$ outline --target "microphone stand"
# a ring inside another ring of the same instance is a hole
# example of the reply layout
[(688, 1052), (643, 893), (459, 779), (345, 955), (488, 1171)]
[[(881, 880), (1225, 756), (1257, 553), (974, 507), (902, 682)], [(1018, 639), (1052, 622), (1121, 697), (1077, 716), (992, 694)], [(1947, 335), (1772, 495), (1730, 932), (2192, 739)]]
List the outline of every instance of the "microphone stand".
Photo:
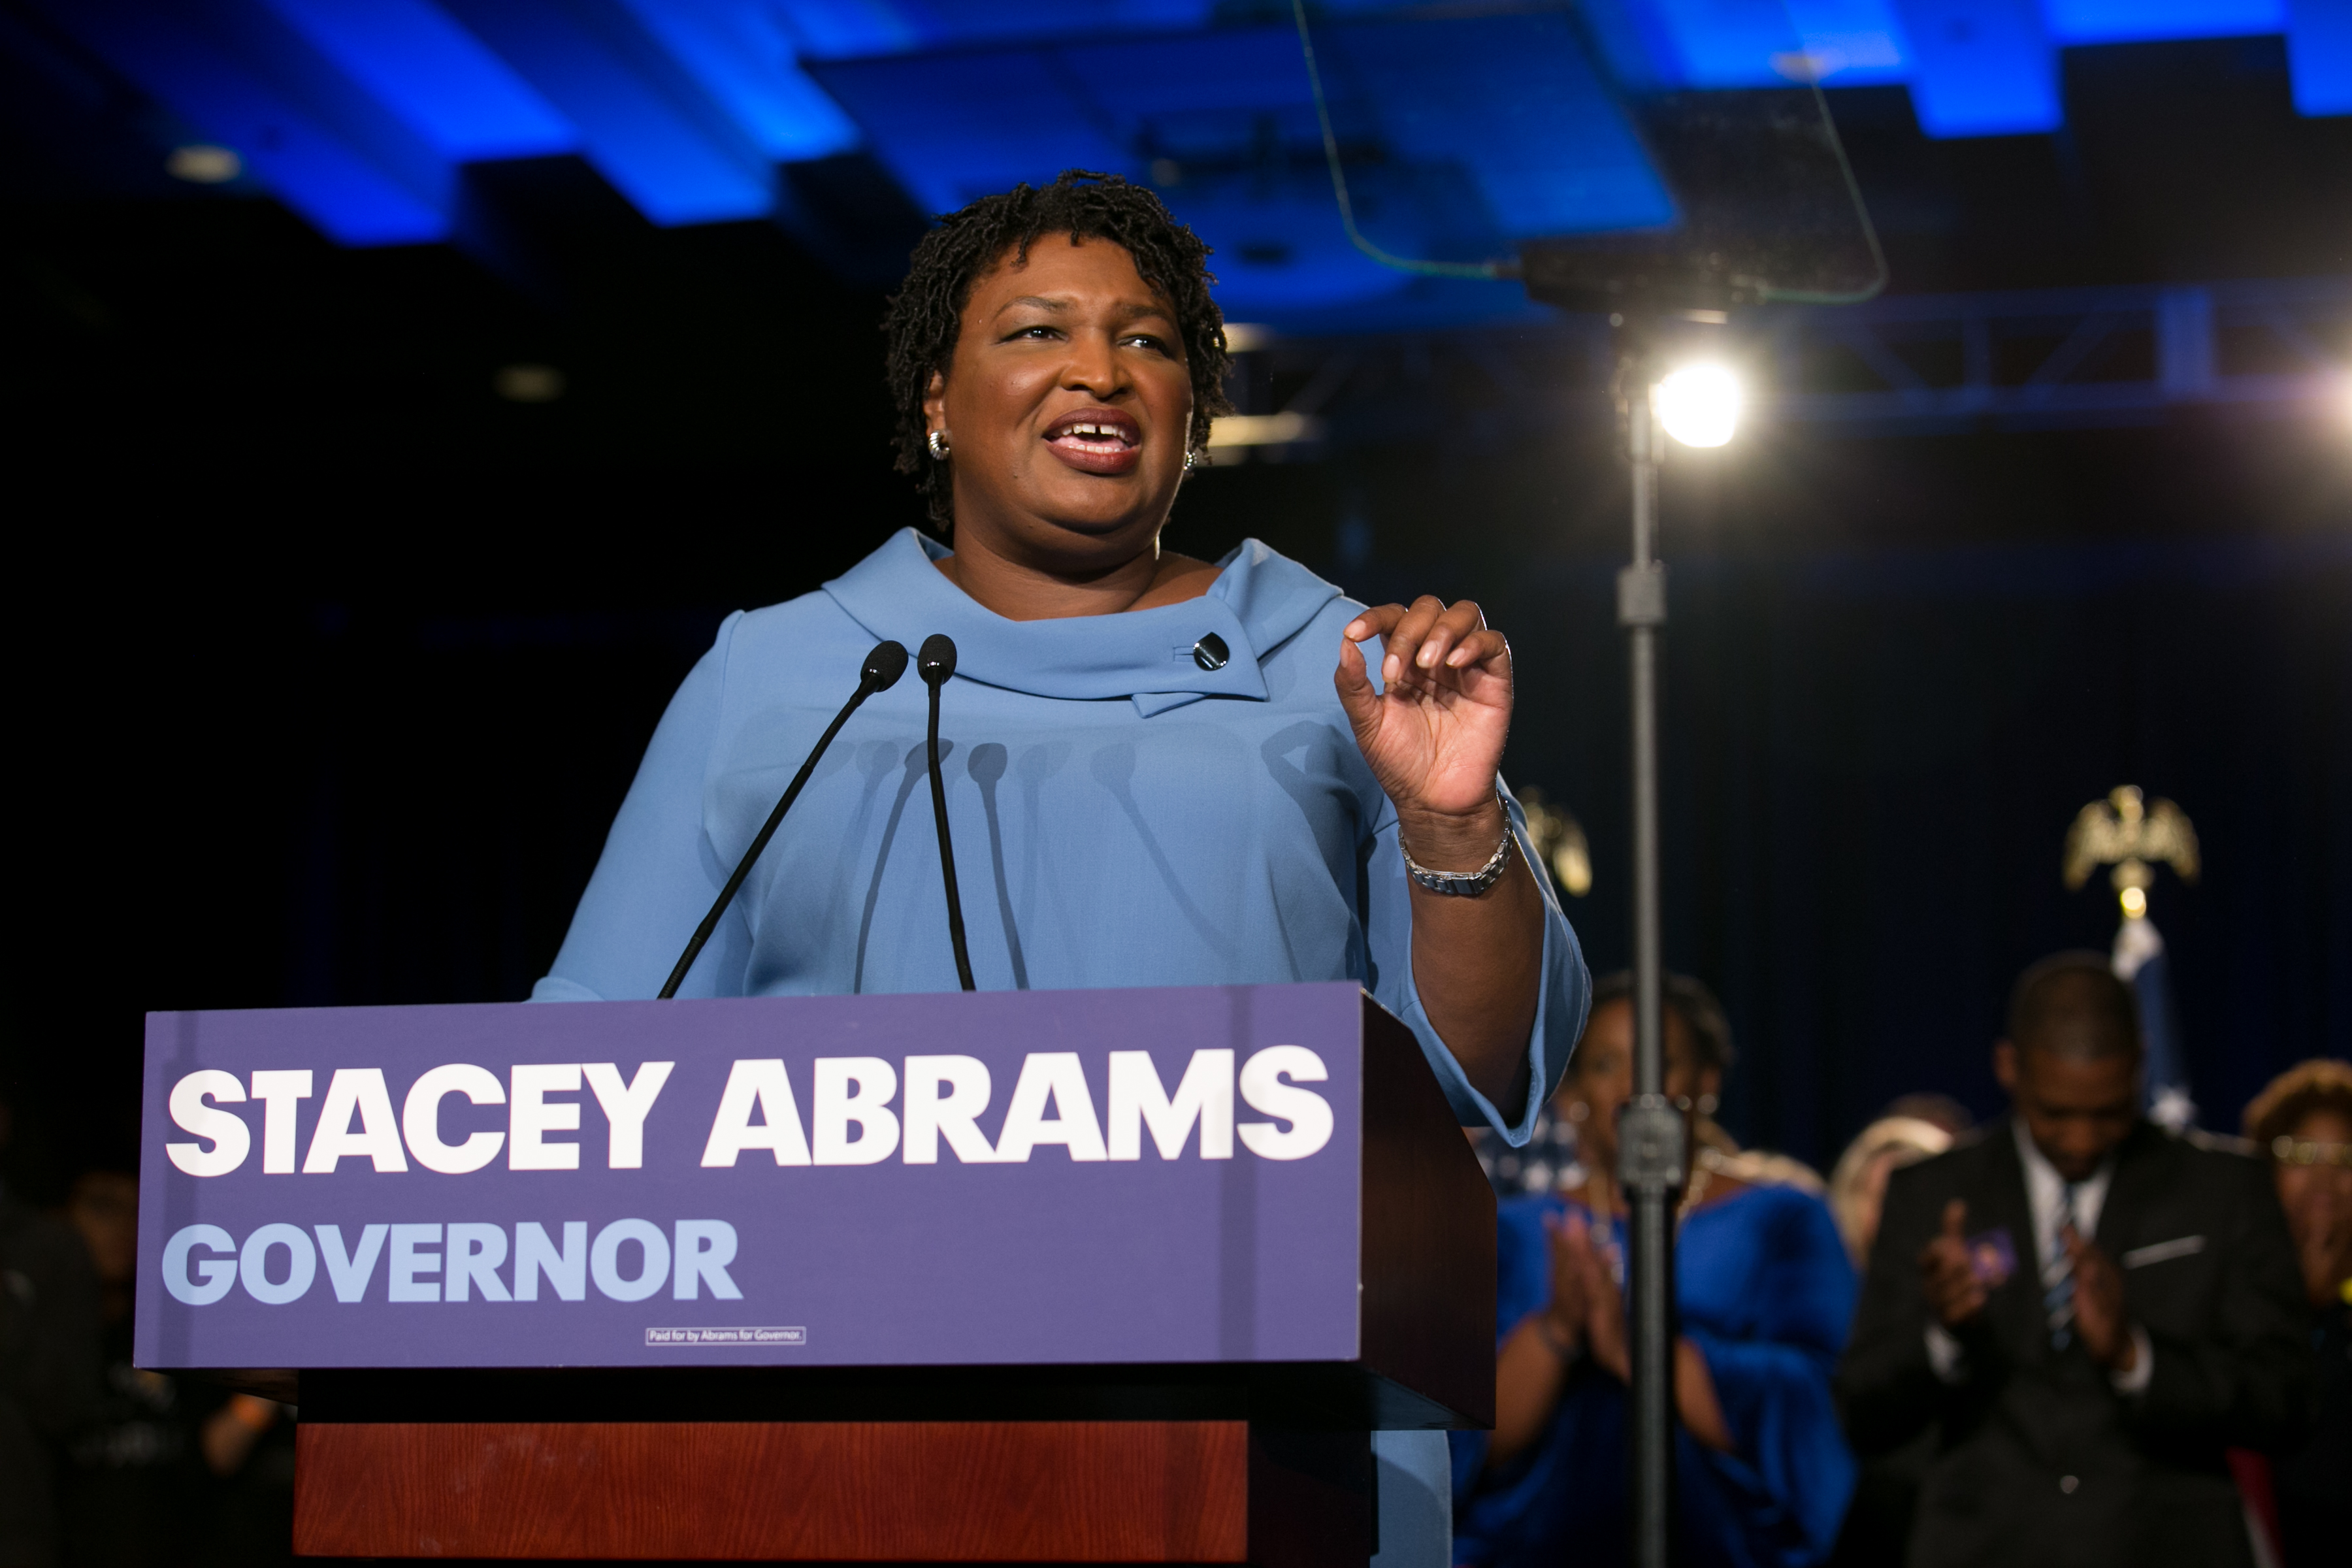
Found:
[[(671, 1000), (755, 863), (811, 776), (816, 765), (849, 718), (868, 697), (895, 684), (906, 668), (908, 656), (902, 645), (887, 640), (877, 645), (865, 662), (858, 687), (829, 725), (774, 807), (692, 937), (656, 997)], [(932, 693), (933, 730), (936, 735), (937, 689)]]
[(952, 640), (944, 634), (934, 634), (926, 639), (919, 651), (918, 670), (929, 689), (928, 759), (935, 821), (940, 847), (949, 925), (954, 959), (961, 989), (968, 993), (976, 989), (969, 958), (940, 767), (939, 731), (942, 687), (954, 673), (958, 652)]

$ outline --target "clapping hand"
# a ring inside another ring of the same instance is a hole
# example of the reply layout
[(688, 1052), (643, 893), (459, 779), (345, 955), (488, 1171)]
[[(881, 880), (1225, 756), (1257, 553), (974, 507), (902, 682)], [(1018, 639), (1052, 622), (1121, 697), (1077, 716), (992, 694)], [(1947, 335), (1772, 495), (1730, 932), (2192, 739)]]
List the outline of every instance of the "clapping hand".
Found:
[[(1605, 1252), (1583, 1214), (1573, 1209), (1559, 1220), (1547, 1220), (1551, 1244), (1553, 1298), (1547, 1331), (1567, 1337), (1572, 1324), (1593, 1364), (1620, 1382), (1630, 1382), (1630, 1352), (1624, 1300)], [(1675, 1412), (1686, 1429), (1703, 1444), (1724, 1452), (1734, 1452), (1735, 1440), (1725, 1417), (1705, 1355), (1692, 1341), (1678, 1338), (1674, 1343), (1673, 1383)]]
[(1630, 1364), (1623, 1301), (1602, 1251), (1583, 1214), (1572, 1210), (1560, 1219), (1546, 1221), (1551, 1242), (1553, 1298), (1551, 1324), (1567, 1342), (1581, 1344), (1599, 1366), (1622, 1381), (1628, 1376)]
[(1558, 1351), (1572, 1355), (1583, 1348), (1588, 1310), (1585, 1296), (1585, 1275), (1574, 1246), (1569, 1241), (1567, 1226), (1570, 1216), (1546, 1216), (1544, 1222), (1549, 1239), (1550, 1299), (1545, 1310), (1544, 1331)]
[(2074, 1325), (2086, 1354), (2097, 1364), (2117, 1373), (2129, 1373), (2136, 1363), (2137, 1352), (2126, 1316), (2121, 1272), (2104, 1252), (2069, 1226), (2061, 1235), (2073, 1266)]
[(1975, 1266), (1965, 1239), (1966, 1204), (1955, 1198), (1946, 1205), (1940, 1230), (1918, 1258), (1924, 1297), (1933, 1319), (1948, 1330), (1954, 1330), (1981, 1313), (1989, 1298), (1989, 1284)]

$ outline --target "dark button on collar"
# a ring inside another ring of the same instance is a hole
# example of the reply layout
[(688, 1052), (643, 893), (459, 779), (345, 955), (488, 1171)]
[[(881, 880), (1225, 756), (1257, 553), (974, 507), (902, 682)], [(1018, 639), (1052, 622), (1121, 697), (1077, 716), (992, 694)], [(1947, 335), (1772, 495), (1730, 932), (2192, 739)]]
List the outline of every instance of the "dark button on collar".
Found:
[(1197, 666), (1204, 671), (1213, 672), (1224, 667), (1229, 662), (1230, 651), (1227, 645), (1220, 636), (1213, 632), (1202, 637), (1192, 647), (1192, 658)]

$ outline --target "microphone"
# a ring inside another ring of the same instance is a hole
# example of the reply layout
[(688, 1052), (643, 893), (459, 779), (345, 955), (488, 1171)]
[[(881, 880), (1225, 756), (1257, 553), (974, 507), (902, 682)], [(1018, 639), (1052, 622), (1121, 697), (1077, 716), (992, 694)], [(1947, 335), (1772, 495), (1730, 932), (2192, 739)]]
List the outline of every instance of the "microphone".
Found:
[[(833, 741), (853, 713), (869, 696), (890, 688), (902, 677), (908, 663), (907, 649), (894, 639), (877, 643), (865, 660), (856, 689), (830, 723), (776, 805), (695, 932), (658, 994), (658, 999), (671, 999), (715, 930), (723, 914)], [(936, 733), (937, 692), (934, 689), (932, 704)]]
[(918, 655), (917, 668), (929, 689), (928, 755), (934, 815), (939, 840), (950, 940), (961, 989), (968, 993), (976, 989), (969, 959), (940, 762), (939, 727), (941, 689), (956, 669), (957, 649), (952, 640), (944, 634), (933, 634), (923, 642)]

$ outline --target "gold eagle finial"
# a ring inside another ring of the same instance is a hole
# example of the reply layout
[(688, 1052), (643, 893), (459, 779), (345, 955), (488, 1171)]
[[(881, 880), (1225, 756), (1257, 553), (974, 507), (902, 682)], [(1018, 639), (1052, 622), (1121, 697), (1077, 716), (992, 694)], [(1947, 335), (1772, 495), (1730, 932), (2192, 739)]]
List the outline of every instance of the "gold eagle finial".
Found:
[(1517, 796), (1538, 856), (1549, 866), (1561, 889), (1575, 898), (1588, 895), (1593, 883), (1589, 842), (1578, 818), (1563, 805), (1553, 804), (1539, 787), (1530, 785), (1518, 790)]
[(2099, 865), (2112, 865), (2111, 879), (2126, 919), (2144, 917), (2147, 906), (2147, 892), (2155, 880), (2151, 863), (2169, 864), (2186, 883), (2197, 882), (2200, 865), (2198, 840), (2189, 818), (2173, 801), (2162, 798), (2147, 805), (2138, 786), (2123, 785), (2081, 809), (2066, 837), (2063, 862), (2064, 881), (2068, 889), (2079, 889)]

